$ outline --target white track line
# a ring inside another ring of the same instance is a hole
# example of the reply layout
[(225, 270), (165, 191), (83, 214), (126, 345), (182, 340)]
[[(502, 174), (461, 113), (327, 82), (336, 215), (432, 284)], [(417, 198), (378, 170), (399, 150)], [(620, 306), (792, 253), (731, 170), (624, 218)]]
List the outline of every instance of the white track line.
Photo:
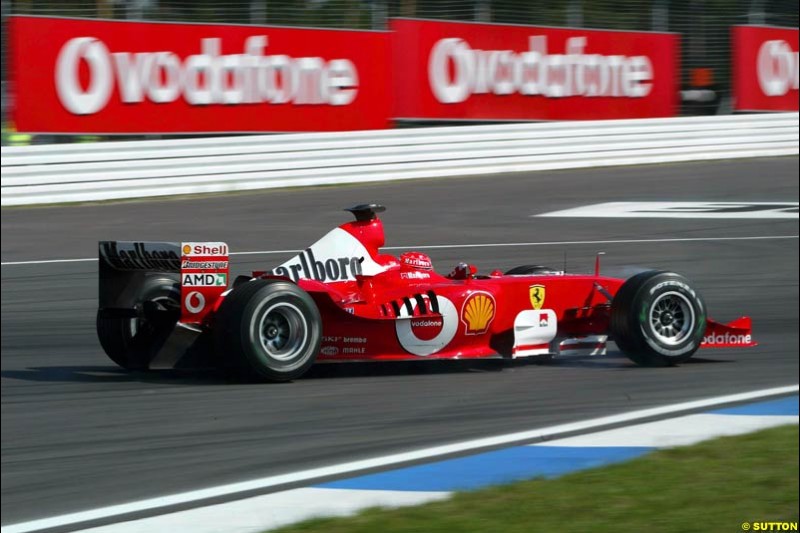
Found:
[[(599, 240), (530, 242), (508, 243), (453, 244), (394, 246), (380, 248), (384, 250), (416, 250), (439, 249), (478, 248), (513, 247), (525, 247), (566, 245), (626, 244), (685, 242), (743, 241), (765, 240), (798, 239), (799, 235), (774, 235), (770, 236), (713, 237), (643, 239)], [(0, 263), (3, 266), (50, 264), (84, 262), (96, 262), (98, 258), (78, 258), (70, 259), (32, 260), (24, 261), (8, 261)], [(302, 250), (263, 250), (261, 251), (250, 251), (230, 252), (230, 256), (247, 255), (263, 255), (293, 253), (298, 253)]]
[(89, 262), (96, 262), (98, 258), (79, 258), (75, 259), (64, 259), (42, 260), (18, 261), (4, 262), (0, 263), (0, 265), (5, 266), (25, 265), (48, 264), (70, 263)]
[(134, 513), (148, 511), (178, 505), (184, 505), (220, 497), (234, 497), (238, 494), (268, 489), (288, 484), (308, 482), (330, 477), (357, 473), (370, 469), (380, 468), (499, 446), (554, 439), (560, 435), (576, 432), (588, 432), (613, 425), (628, 424), (655, 417), (666, 417), (684, 412), (710, 408), (732, 403), (756, 400), (778, 395), (797, 393), (800, 389), (799, 384), (722, 396), (639, 410), (576, 422), (437, 446), (350, 462), (190, 491), (20, 523), (3, 526), (2, 533), (27, 533), (51, 528), (62, 527)]

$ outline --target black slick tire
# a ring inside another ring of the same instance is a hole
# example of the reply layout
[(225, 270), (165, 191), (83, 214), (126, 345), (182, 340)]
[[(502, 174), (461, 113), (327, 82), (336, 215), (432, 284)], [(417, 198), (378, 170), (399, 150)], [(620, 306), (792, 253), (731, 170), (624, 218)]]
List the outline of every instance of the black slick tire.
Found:
[(320, 313), (313, 299), (295, 284), (287, 281), (270, 279), (257, 279), (237, 285), (224, 299), (217, 312), (214, 325), (215, 346), (221, 366), (236, 377), (249, 381), (290, 381), (303, 375), (314, 363), (319, 352), (322, 333)]
[(700, 346), (706, 325), (706, 308), (701, 296), (691, 286), (685, 278), (675, 273), (659, 271), (646, 271), (629, 278), (616, 293), (612, 302), (610, 326), (612, 338), (623, 353), (634, 362), (643, 366), (673, 366), (688, 360)]

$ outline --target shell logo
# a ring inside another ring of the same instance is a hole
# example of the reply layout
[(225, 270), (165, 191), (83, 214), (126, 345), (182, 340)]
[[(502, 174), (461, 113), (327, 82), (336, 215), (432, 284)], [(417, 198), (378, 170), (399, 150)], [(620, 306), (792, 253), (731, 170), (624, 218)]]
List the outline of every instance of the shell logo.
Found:
[(496, 306), (494, 297), (490, 294), (485, 292), (477, 292), (472, 294), (466, 299), (462, 308), (461, 319), (466, 326), (465, 335), (476, 335), (486, 333), (496, 313)]
[(186, 244), (184, 244), (182, 248), (182, 251), (183, 255), (188, 255), (191, 253), (192, 249), (190, 245)]

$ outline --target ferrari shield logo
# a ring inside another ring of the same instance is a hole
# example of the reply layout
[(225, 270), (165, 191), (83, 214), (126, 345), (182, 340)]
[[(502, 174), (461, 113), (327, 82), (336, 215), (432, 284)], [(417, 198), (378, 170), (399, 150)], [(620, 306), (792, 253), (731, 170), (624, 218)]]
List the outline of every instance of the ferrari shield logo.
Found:
[(546, 290), (545, 286), (541, 285), (532, 285), (529, 289), (529, 295), (531, 304), (534, 310), (538, 310), (542, 308), (544, 304), (545, 300)]

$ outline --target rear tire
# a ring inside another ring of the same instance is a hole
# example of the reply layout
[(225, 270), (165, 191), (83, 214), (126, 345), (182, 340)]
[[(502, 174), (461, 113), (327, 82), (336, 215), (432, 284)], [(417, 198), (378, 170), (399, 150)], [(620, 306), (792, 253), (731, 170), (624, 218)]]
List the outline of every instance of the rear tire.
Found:
[(242, 284), (233, 289), (225, 298), (217, 311), (215, 327), (216, 349), (224, 367), (238, 377), (250, 380), (288, 381), (300, 377), (314, 364), (320, 348), (322, 327), (320, 313), (312, 298), (295, 284), (282, 280), (268, 280), (256, 279)]
[[(170, 278), (150, 277), (141, 286), (136, 297), (132, 311), (138, 313), (139, 317), (122, 317), (102, 309), (98, 310), (96, 326), (99, 341), (107, 356), (119, 366), (128, 370), (147, 370), (150, 362), (163, 345), (179, 318), (180, 285)], [(148, 303), (156, 302), (172, 310), (165, 312), (160, 321), (152, 321), (143, 311), (143, 307)]]
[(672, 366), (688, 360), (700, 346), (706, 325), (705, 305), (700, 295), (691, 287), (686, 279), (676, 273), (657, 271), (646, 271), (628, 279), (620, 288), (612, 300), (610, 329), (614, 340), (622, 352), (634, 362), (643, 366)]

